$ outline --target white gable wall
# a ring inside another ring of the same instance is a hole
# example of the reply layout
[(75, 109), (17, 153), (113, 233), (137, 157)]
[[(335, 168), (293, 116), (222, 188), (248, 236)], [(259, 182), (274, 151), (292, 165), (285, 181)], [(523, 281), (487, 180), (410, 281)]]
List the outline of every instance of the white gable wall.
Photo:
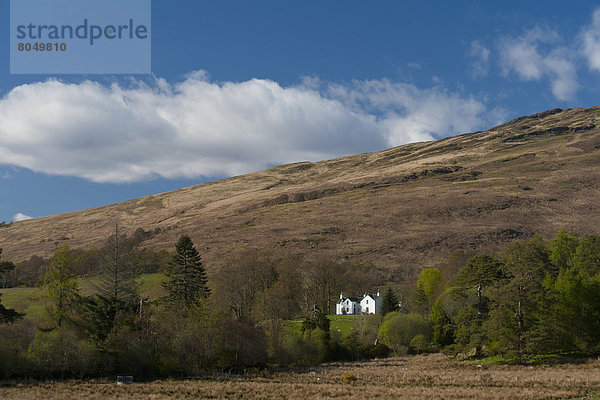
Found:
[(346, 298), (341, 295), (339, 300), (336, 304), (336, 314), (341, 315), (345, 314), (349, 315), (372, 314), (380, 313), (381, 305), (381, 298), (378, 292), (378, 296), (370, 295), (365, 295), (360, 302), (351, 300), (350, 298)]
[(339, 301), (336, 305), (336, 314), (339, 315), (347, 314), (348, 315), (360, 314), (361, 310), (360, 309), (360, 303), (352, 301), (348, 298), (344, 298), (343, 300)]
[(380, 312), (381, 306), (381, 297), (379, 296), (366, 295), (361, 301), (360, 304), (361, 310), (363, 314), (375, 314)]

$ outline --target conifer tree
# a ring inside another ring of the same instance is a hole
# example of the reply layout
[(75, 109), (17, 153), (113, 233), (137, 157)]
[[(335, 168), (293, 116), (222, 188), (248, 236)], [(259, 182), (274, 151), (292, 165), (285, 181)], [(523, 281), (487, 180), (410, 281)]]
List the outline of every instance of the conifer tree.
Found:
[(115, 224), (115, 232), (107, 240), (106, 245), (103, 251), (103, 258), (101, 266), (101, 272), (99, 276), (99, 282), (97, 286), (98, 294), (103, 297), (117, 310), (121, 308), (127, 308), (128, 303), (137, 302), (137, 294), (134, 270), (130, 262), (130, 253), (128, 248), (126, 238), (120, 232), (118, 224)]
[(388, 313), (400, 310), (399, 309), (399, 301), (397, 297), (392, 288), (388, 286), (388, 287), (383, 297), (381, 307), (381, 313), (383, 317)]
[(82, 304), (82, 311), (87, 324), (86, 329), (90, 338), (99, 346), (103, 346), (119, 326), (123, 325), (132, 319), (135, 313), (138, 297), (134, 270), (130, 262), (130, 253), (126, 239), (120, 232), (118, 224), (115, 224), (115, 233), (108, 238), (104, 249), (98, 279), (98, 283), (93, 285), (97, 291), (96, 295), (85, 298)]
[(210, 295), (210, 290), (207, 286), (207, 279), (205, 270), (202, 264), (200, 255), (194, 246), (190, 237), (186, 235), (182, 235), (179, 239), (176, 245), (176, 253), (167, 267), (165, 273), (168, 279), (163, 285), (167, 291), (169, 300), (175, 302), (182, 301), (188, 307), (195, 306), (202, 298), (206, 298)]
[(471, 258), (465, 266), (461, 270), (457, 278), (457, 283), (462, 286), (476, 288), (478, 301), (477, 308), (478, 318), (480, 321), (483, 317), (483, 297), (482, 293), (484, 289), (495, 284), (503, 278), (502, 263), (495, 259), (486, 255), (480, 254)]

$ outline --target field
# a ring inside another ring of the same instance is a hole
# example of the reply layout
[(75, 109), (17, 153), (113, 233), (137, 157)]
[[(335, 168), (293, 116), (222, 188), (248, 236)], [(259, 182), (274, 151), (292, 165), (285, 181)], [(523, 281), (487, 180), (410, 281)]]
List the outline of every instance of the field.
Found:
[[(1, 299), (2, 304), (6, 307), (11, 308), (23, 313), (28, 317), (42, 317), (46, 315), (45, 300), (46, 302), (47, 291), (45, 287), (37, 287), (33, 288), (25, 287), (18, 287), (16, 288), (0, 289)], [(150, 301), (156, 300), (165, 294), (164, 290), (160, 284), (166, 279), (164, 274), (156, 273), (154, 274), (143, 274), (137, 280), (139, 294), (144, 297), (147, 295)], [(78, 281), (80, 289), (80, 294), (86, 296), (93, 294), (95, 290), (93, 286), (94, 280), (82, 278)]]
[[(328, 317), (331, 322), (330, 328), (332, 332), (339, 332), (340, 337), (344, 337), (348, 336), (351, 332), (352, 327), (355, 321), (365, 317), (361, 316), (347, 315), (328, 315)], [(290, 330), (299, 334), (301, 333), (301, 328), (304, 318), (298, 318), (288, 321), (288, 326)]]
[(49, 383), (37, 385), (20, 385), (0, 388), (0, 398), (25, 400), (42, 398), (49, 400), (71, 398), (102, 399), (110, 398), (129, 399), (178, 399), (201, 398), (226, 399), (316, 399), (323, 398), (364, 399), (504, 399), (561, 399), (572, 398), (599, 399), (597, 392), (600, 388), (600, 360), (594, 360), (582, 363), (547, 366), (535, 366), (484, 365), (471, 362), (460, 362), (449, 360), (445, 355), (436, 354), (362, 362), (329, 364), (319, 367), (292, 372), (263, 373), (259, 371), (246, 377), (215, 376), (209, 379), (137, 383), (127, 386), (118, 386), (112, 382), (79, 382)]

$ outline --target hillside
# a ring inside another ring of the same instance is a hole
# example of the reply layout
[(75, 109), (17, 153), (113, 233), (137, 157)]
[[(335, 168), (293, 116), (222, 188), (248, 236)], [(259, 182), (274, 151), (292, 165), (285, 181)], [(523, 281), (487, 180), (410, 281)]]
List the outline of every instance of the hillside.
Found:
[(15, 223), (0, 228), (0, 246), (5, 249), (4, 259), (19, 261), (34, 255), (49, 256), (59, 243), (67, 242), (72, 247), (100, 246), (116, 219), (130, 233), (139, 227), (156, 233), (142, 245), (152, 248), (172, 248), (178, 236), (187, 232), (198, 246), (208, 267), (216, 267), (224, 258), (245, 248), (267, 246), (310, 256), (321, 254), (375, 264), (382, 267), (399, 267), (415, 270), (444, 261), (456, 248), (468, 251), (493, 251), (509, 241), (527, 238), (537, 233), (547, 237), (564, 227), (583, 233), (600, 233), (600, 107), (586, 109), (554, 110), (519, 118), (484, 132), (471, 133), (429, 142), (409, 144), (375, 153), (368, 153), (313, 163), (308, 162), (285, 165), (254, 173), (107, 206)]

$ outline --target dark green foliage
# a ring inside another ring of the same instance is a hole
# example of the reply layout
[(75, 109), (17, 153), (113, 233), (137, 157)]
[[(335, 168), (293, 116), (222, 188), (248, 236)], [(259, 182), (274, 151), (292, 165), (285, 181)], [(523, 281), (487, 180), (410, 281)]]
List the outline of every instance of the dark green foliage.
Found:
[(23, 320), (16, 323), (8, 324), (0, 324), (0, 379), (4, 380), (27, 377), (31, 368), (27, 355), (29, 347), (33, 340), (38, 329), (32, 321)]
[(419, 314), (404, 314), (395, 312), (387, 314), (379, 330), (379, 340), (397, 354), (405, 354), (411, 349), (411, 343), (415, 337), (422, 335), (414, 345), (418, 344), (420, 346), (424, 342), (428, 345), (431, 338), (431, 324), (426, 318)]
[(432, 308), (431, 314), (431, 318), (433, 333), (432, 341), (435, 346), (443, 347), (452, 344), (454, 341), (454, 326), (442, 306), (441, 299), (438, 299)]
[[(511, 329), (505, 331), (501, 340), (505, 343), (506, 351), (522, 356), (526, 351), (533, 333), (534, 312), (542, 294), (542, 285), (546, 274), (554, 275), (556, 269), (550, 262), (549, 255), (541, 239), (535, 238), (528, 242), (514, 244), (506, 251), (505, 260), (505, 271), (509, 278), (506, 284), (502, 285), (495, 294), (495, 311), (490, 315), (490, 319), (501, 319), (493, 322), (496, 327), (503, 323)], [(498, 331), (492, 335), (498, 339)]]
[(484, 341), (483, 338), (485, 335), (484, 328), (482, 327), (482, 323), (478, 316), (477, 307), (470, 305), (461, 309), (454, 318), (454, 327), (455, 341), (461, 349), (470, 349), (474, 347), (480, 347)]
[(176, 245), (176, 253), (164, 272), (168, 279), (163, 285), (167, 291), (170, 302), (183, 302), (187, 308), (197, 305), (200, 300), (209, 296), (210, 291), (207, 285), (207, 279), (205, 270), (201, 262), (200, 256), (188, 235), (181, 236)]
[(90, 339), (99, 347), (105, 348), (109, 340), (122, 324), (132, 320), (136, 312), (138, 299), (134, 268), (130, 258), (130, 247), (127, 243), (127, 238), (120, 234), (119, 226), (115, 223), (115, 233), (108, 238), (102, 256), (101, 272), (98, 278), (99, 282), (96, 286), (97, 294), (82, 300), (81, 305), (81, 313), (85, 321), (85, 329)]
[[(0, 324), (13, 322), (23, 317), (24, 315), (19, 313), (12, 309), (8, 309), (3, 306), (0, 300)], [(4, 262), (0, 264), (0, 268), (5, 268), (6, 271), (12, 270), (15, 265), (10, 262)], [(2, 249), (0, 247), (0, 257), (2, 253)], [(2, 294), (0, 294), (1, 299)]]
[[(488, 354), (500, 354), (506, 357), (520, 359), (531, 354), (540, 354), (572, 352), (579, 354), (598, 354), (600, 350), (600, 245), (600, 236), (588, 236), (581, 239), (575, 234), (562, 230), (546, 243), (538, 237), (526, 242), (512, 244), (504, 251), (501, 262), (485, 255), (474, 256), (462, 269), (456, 281), (459, 287), (440, 298), (432, 310), (431, 317), (433, 323), (435, 343), (443, 332), (442, 325), (454, 330), (455, 345), (448, 346), (459, 349), (481, 349)], [(446, 312), (449, 305), (451, 309), (462, 302), (465, 304), (456, 311)]]
[[(10, 273), (15, 270), (15, 264), (9, 261), (0, 261), (0, 284), (3, 288), (7, 288), (9, 284), (10, 277)], [(0, 258), (2, 253), (2, 249), (0, 247)]]
[(532, 342), (534, 350), (541, 352), (550, 352), (555, 349), (562, 349), (566, 351), (577, 351), (587, 353), (599, 351), (600, 331), (600, 276), (597, 275), (591, 278), (586, 273), (578, 273), (573, 267), (560, 272), (554, 283), (548, 276), (544, 283), (544, 292), (541, 298), (535, 314), (536, 318)]
[[(455, 323), (455, 327), (456, 343), (463, 348), (473, 348), (480, 349), (485, 341), (485, 331), (482, 324), (488, 319), (488, 301), (487, 292), (489, 288), (500, 284), (505, 278), (505, 274), (503, 270), (503, 264), (499, 261), (489, 256), (480, 254), (473, 257), (469, 260), (461, 270), (456, 280), (466, 298), (472, 297), (472, 293), (476, 292), (476, 302), (468, 304), (457, 313), (454, 319)], [(444, 331), (438, 329), (439, 332), (447, 332), (451, 328), (447, 326)]]
[(388, 357), (391, 352), (390, 348), (385, 345), (386, 344), (380, 343), (375, 344), (367, 344), (363, 345), (358, 348), (358, 354), (361, 359), (365, 359), (382, 358)]
[(457, 278), (457, 284), (464, 286), (476, 286), (480, 285), (484, 287), (492, 285), (503, 278), (502, 263), (495, 259), (486, 255), (476, 255), (468, 261), (466, 265), (461, 270)]
[(81, 307), (81, 313), (85, 321), (85, 329), (91, 341), (101, 348), (105, 348), (107, 343), (116, 331), (117, 331), (124, 325), (130, 324), (133, 320), (136, 314), (137, 308), (135, 303), (122, 300), (116, 302), (112, 299), (99, 295), (93, 296), (82, 299)]
[(303, 320), (301, 329), (303, 333), (308, 331), (309, 337), (313, 330), (318, 329), (328, 334), (330, 331), (330, 325), (331, 321), (328, 319), (326, 314), (320, 311), (319, 307), (315, 307), (312, 315), (308, 316)]
[(418, 285), (410, 294), (408, 300), (407, 309), (413, 312), (418, 313), (422, 315), (428, 315), (430, 311), (430, 300), (427, 296), (423, 289)]
[[(25, 315), (18, 312), (13, 309), (8, 309), (0, 303), (0, 324), (5, 323), (10, 323), (22, 318)], [(0, 299), (2, 295), (0, 293)]]
[(391, 312), (399, 311), (400, 306), (399, 305), (399, 301), (393, 289), (389, 285), (382, 299), (381, 310), (381, 315), (384, 316), (388, 313)]
[(477, 316), (481, 323), (483, 316), (483, 291), (484, 289), (497, 283), (504, 278), (503, 267), (502, 263), (486, 255), (476, 255), (468, 261), (468, 262), (461, 270), (457, 278), (457, 283), (465, 288), (469, 287), (473, 287), (477, 289), (478, 302), (477, 305)]

